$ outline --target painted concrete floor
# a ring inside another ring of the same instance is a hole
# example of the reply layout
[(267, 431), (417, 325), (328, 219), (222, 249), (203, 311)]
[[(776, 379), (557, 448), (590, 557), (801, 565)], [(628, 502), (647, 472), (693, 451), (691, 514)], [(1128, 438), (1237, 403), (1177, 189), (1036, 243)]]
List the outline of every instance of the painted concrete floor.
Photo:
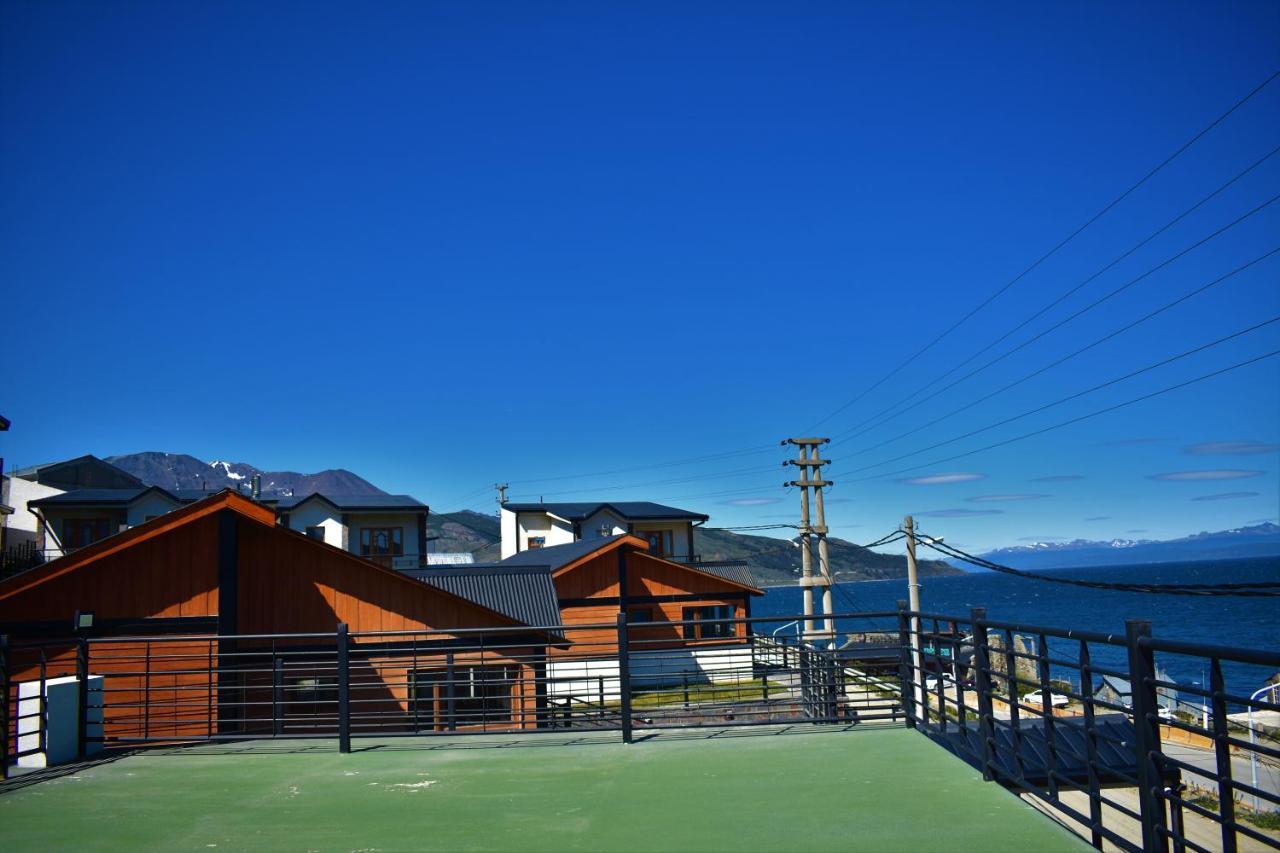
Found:
[(850, 730), (794, 728), (668, 732), (624, 746), (614, 733), (573, 739), (552, 735), (357, 740), (350, 755), (340, 755), (330, 741), (286, 741), (200, 746), (136, 754), (0, 793), (0, 849), (11, 852), (43, 850), (237, 850), (788, 851), (851, 850), (1044, 851), (1089, 849), (1079, 839), (917, 733), (899, 728), (861, 726)]

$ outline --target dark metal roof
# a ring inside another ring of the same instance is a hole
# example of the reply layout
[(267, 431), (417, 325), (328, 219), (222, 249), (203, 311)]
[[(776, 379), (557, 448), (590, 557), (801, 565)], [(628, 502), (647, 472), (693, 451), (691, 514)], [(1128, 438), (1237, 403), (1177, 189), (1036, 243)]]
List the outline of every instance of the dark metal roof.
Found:
[[(147, 492), (152, 491), (154, 487), (138, 489), (78, 489), (27, 502), (29, 505), (37, 507), (53, 505), (75, 506), (84, 505), (126, 505)], [(154, 490), (173, 497), (159, 488)]]
[(619, 502), (522, 503), (504, 503), (502, 508), (517, 512), (548, 512), (571, 521), (583, 521), (603, 509), (609, 509), (622, 518), (628, 520), (689, 520), (706, 521), (710, 516), (681, 509), (650, 502), (638, 501)]
[(402, 572), (428, 584), (515, 619), (527, 625), (543, 628), (558, 628), (562, 626), (556, 592), (549, 569), (545, 566), (510, 566), (503, 564), (485, 566), (413, 569)]
[(696, 562), (687, 564), (692, 568), (721, 577), (735, 583), (759, 589), (759, 585), (754, 577), (748, 564), (744, 561), (711, 561), (709, 562)]
[(615, 536), (584, 539), (564, 544), (532, 549), (520, 552), (497, 563), (486, 564), (493, 566), (544, 566), (549, 568), (553, 573), (561, 568), (605, 547), (626, 535), (621, 534)]
[(302, 496), (266, 497), (259, 498), (260, 502), (275, 506), (279, 511), (287, 511), (313, 498), (321, 499), (342, 510), (355, 511), (423, 511), (428, 509), (427, 505), (408, 495), (336, 495), (317, 492)]

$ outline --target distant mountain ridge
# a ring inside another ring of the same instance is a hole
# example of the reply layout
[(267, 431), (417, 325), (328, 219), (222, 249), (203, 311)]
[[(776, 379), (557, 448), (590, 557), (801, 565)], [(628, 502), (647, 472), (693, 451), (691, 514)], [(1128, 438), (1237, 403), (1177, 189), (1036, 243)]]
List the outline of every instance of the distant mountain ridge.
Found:
[[(770, 585), (792, 583), (801, 575), (801, 557), (798, 545), (790, 540), (695, 528), (695, 550), (704, 560), (745, 560), (752, 568), (759, 583)], [(436, 542), (437, 551), (471, 552), (479, 562), (499, 560), (499, 523), (497, 517), (468, 511), (430, 515), (427, 534), (440, 537)], [(906, 577), (905, 556), (881, 554), (833, 537), (827, 541), (835, 580), (846, 581)], [(955, 575), (963, 572), (942, 561), (922, 559), (918, 565), (921, 576)]]
[(1043, 569), (1257, 557), (1280, 556), (1280, 525), (1268, 522), (1215, 532), (1203, 532), (1171, 540), (1138, 540), (1120, 539), (1100, 541), (1078, 539), (1068, 542), (1040, 542), (994, 550), (979, 555), (992, 561), (1024, 569)]
[(265, 471), (248, 464), (217, 460), (205, 462), (187, 454), (156, 452), (143, 452), (106, 457), (106, 461), (137, 477), (147, 484), (169, 489), (186, 489), (216, 491), (226, 488), (247, 490), (254, 474), (260, 474), (263, 496), (304, 495), (319, 492), (335, 495), (383, 495), (387, 493), (350, 471), (343, 469), (329, 469), (310, 474), (288, 471)]

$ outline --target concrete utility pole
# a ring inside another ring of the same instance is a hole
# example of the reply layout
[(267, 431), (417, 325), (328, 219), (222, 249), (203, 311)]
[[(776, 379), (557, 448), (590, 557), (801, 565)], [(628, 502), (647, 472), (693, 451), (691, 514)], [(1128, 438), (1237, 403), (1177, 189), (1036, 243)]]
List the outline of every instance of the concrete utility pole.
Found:
[[(920, 612), (920, 588), (916, 555), (916, 543), (913, 517), (909, 515), (904, 518), (903, 528), (906, 534), (906, 545), (909, 597), (909, 608), (914, 613)], [(915, 685), (915, 707), (920, 708), (924, 700), (923, 693), (924, 674), (921, 668), (921, 653), (919, 641), (920, 622), (918, 616), (911, 616), (909, 645), (910, 643), (913, 672), (913, 681)]]
[(498, 491), (497, 503), (501, 506), (507, 503), (505, 493), (509, 486), (508, 484), (498, 484), (496, 482), (494, 488)]
[[(801, 491), (801, 519), (799, 530), (801, 543), (802, 571), (800, 582), (804, 599), (804, 635), (808, 639), (825, 636), (835, 643), (835, 622), (833, 618), (832, 586), (822, 488), (834, 484), (821, 478), (821, 467), (830, 462), (820, 458), (818, 447), (829, 442), (830, 438), (791, 438), (781, 441), (783, 445), (795, 445), (798, 449), (798, 458), (782, 463), (800, 468), (800, 479), (789, 481), (783, 485), (799, 487)], [(823, 612), (825, 616), (823, 631), (818, 631), (812, 618), (814, 611), (813, 590), (815, 586), (823, 587)], [(815, 534), (818, 540), (819, 573), (816, 577), (812, 570), (812, 539)], [(809, 509), (809, 488), (814, 488), (817, 523), (811, 525)]]

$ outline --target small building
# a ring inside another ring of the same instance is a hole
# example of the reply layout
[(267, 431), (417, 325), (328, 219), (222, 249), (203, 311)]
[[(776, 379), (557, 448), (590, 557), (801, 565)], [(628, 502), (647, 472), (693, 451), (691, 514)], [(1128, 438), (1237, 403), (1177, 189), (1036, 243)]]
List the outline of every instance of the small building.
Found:
[[(1099, 700), (1127, 708), (1132, 708), (1132, 686), (1129, 680), (1111, 675), (1103, 675), (1094, 690), (1094, 697)], [(1176, 691), (1164, 687), (1156, 689), (1158, 706), (1173, 711), (1178, 707), (1178, 697)], [(1157, 668), (1156, 679), (1168, 681), (1168, 676), (1161, 669)]]
[(554, 582), (561, 619), (573, 644), (565, 651), (552, 650), (551, 678), (563, 680), (560, 687), (548, 687), (551, 694), (589, 692), (586, 680), (603, 678), (616, 684), (618, 647), (616, 630), (584, 631), (574, 627), (615, 624), (619, 614), (626, 613), (628, 623), (646, 623), (630, 631), (630, 660), (632, 679), (639, 685), (658, 685), (691, 677), (699, 681), (716, 681), (720, 674), (737, 678), (753, 668), (748, 624), (729, 620), (751, 618), (751, 598), (763, 594), (744, 561), (684, 563), (653, 554), (646, 539), (623, 533), (523, 551), (489, 567), (547, 567)]
[[(39, 511), (28, 506), (33, 502), (77, 490), (123, 490), (135, 495), (147, 487), (141, 480), (93, 455), (85, 455), (72, 459), (16, 469), (3, 476), (2, 502), (12, 507), (13, 512), (3, 519), (5, 547), (28, 547), (41, 551), (51, 548), (51, 558), (62, 554), (61, 536), (63, 530), (57, 525), (50, 531)], [(107, 532), (116, 532), (114, 527)]]
[(315, 493), (299, 497), (264, 497), (259, 501), (274, 508), (281, 525), (315, 539), (394, 568), (414, 568), (427, 565), (428, 541), (427, 532), (428, 506), (408, 495), (330, 495)]
[(625, 502), (529, 503), (504, 503), (501, 507), (501, 557), (505, 560), (523, 551), (566, 544), (582, 540), (598, 539), (627, 534), (646, 540), (651, 555), (687, 562), (697, 560), (694, 544), (693, 527), (706, 523), (707, 515), (650, 502), (631, 501)]

